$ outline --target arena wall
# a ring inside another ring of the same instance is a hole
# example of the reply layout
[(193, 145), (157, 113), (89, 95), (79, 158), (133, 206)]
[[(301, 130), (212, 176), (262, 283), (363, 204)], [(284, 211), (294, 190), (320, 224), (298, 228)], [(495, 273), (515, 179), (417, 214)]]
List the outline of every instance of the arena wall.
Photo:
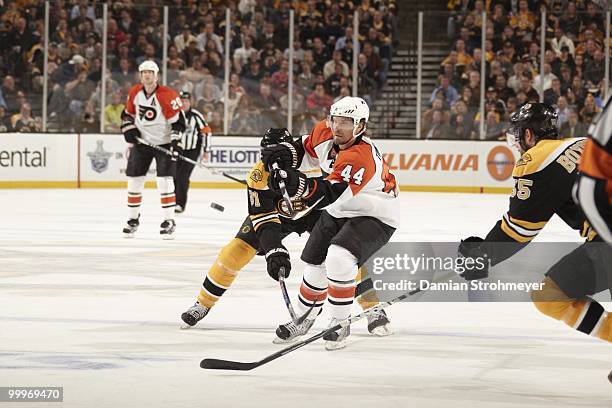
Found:
[[(125, 171), (128, 148), (121, 135), (103, 134), (32, 134), (10, 133), (2, 136), (3, 143), (0, 148), (0, 188), (90, 188), (125, 187)], [(420, 140), (395, 140), (381, 139), (376, 141), (395, 175), (402, 191), (508, 193), (512, 185), (511, 171), (518, 155), (501, 142)], [(222, 172), (242, 179), (259, 157), (259, 139), (252, 137), (219, 137), (214, 138), (212, 151), (208, 155), (206, 163), (211, 168), (196, 168), (191, 178), (193, 188), (242, 188), (242, 185), (223, 176)], [(155, 178), (154, 164), (149, 173), (148, 186), (153, 187)]]

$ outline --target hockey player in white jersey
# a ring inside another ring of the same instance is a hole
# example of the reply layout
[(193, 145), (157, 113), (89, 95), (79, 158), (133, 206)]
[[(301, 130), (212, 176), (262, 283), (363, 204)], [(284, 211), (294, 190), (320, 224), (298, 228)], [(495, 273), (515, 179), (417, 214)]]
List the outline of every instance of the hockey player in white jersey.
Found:
[(152, 61), (144, 61), (139, 67), (141, 82), (130, 89), (125, 109), (122, 115), (122, 129), (126, 142), (132, 145), (128, 159), (126, 174), (128, 181), (128, 220), (123, 232), (125, 237), (133, 237), (139, 225), (140, 208), (146, 175), (154, 158), (156, 162), (157, 178), (157, 188), (160, 194), (163, 218), (160, 228), (160, 234), (163, 239), (172, 239), (176, 224), (174, 219), (175, 195), (173, 177), (176, 170), (176, 158), (158, 151), (145, 144), (139, 143), (138, 137), (151, 144), (164, 147), (170, 150), (176, 155), (180, 150), (181, 133), (185, 131), (185, 119), (181, 108), (182, 103), (177, 93), (170, 88), (158, 84), (159, 67)]
[[(275, 191), (281, 191), (276, 180), (284, 179), (288, 192), (292, 199), (300, 198), (307, 206), (317, 203), (324, 211), (311, 233), (300, 258), (306, 263), (297, 305), (300, 313), (305, 313), (314, 304), (311, 315), (316, 317), (320, 312), (326, 297), (329, 301), (332, 318), (330, 326), (349, 317), (355, 293), (355, 270), (388, 241), (399, 224), (399, 213), (398, 190), (395, 179), (379, 150), (366, 135), (369, 108), (362, 98), (346, 97), (332, 105), (328, 119), (319, 123), (311, 133), (296, 143), (284, 143), (262, 150), (262, 160), (269, 169), (276, 162), (282, 169), (272, 171), (274, 176), (269, 178), (269, 187)], [(276, 342), (291, 341), (307, 332), (315, 320), (311, 319), (297, 326), (292, 322), (278, 326)], [(326, 348), (330, 350), (344, 347), (351, 329), (347, 327), (326, 337)], [(328, 177), (308, 178), (296, 169), (306, 160), (318, 163)]]

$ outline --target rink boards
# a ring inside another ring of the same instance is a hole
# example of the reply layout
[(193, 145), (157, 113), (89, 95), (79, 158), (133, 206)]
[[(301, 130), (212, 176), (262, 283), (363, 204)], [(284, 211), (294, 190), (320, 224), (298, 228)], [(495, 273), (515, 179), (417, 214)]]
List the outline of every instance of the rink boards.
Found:
[[(124, 187), (128, 150), (128, 146), (121, 135), (105, 134), (28, 134), (10, 133), (2, 136), (3, 142), (0, 146), (0, 188), (83, 188)], [(503, 142), (473, 141), (396, 140), (380, 139), (375, 142), (384, 155), (402, 190), (407, 191), (431, 191), (497, 193), (508, 193), (512, 185), (511, 171), (518, 156)], [(193, 188), (242, 188), (241, 184), (234, 182), (223, 176), (222, 172), (243, 179), (248, 171), (259, 159), (259, 137), (230, 137), (218, 136), (213, 139), (213, 148), (204, 161), (209, 168), (196, 168), (191, 179)], [(155, 178), (155, 167), (153, 163), (148, 175), (148, 186), (153, 187)]]

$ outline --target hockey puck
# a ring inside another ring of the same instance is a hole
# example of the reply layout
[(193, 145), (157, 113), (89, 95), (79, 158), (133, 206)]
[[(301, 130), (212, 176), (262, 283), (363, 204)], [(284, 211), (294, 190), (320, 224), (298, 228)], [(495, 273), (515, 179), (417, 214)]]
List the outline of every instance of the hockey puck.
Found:
[(216, 203), (212, 202), (211, 205), (212, 208), (221, 212), (223, 212), (224, 211), (224, 207)]

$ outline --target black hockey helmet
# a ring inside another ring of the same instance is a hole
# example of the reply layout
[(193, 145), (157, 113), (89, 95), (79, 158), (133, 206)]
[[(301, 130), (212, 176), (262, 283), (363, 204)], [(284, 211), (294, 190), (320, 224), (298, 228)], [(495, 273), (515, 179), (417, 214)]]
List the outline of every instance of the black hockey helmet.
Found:
[(268, 146), (278, 144), (284, 142), (291, 143), (293, 140), (291, 135), (286, 128), (269, 128), (265, 133), (261, 140), (260, 145), (263, 149)]
[(191, 99), (191, 94), (189, 92), (185, 91), (181, 91), (180, 94), (180, 98), (183, 99)]
[(522, 149), (524, 151), (529, 150), (525, 144), (525, 130), (530, 129), (534, 134), (537, 141), (544, 139), (557, 139), (559, 136), (557, 125), (558, 121), (558, 115), (555, 108), (549, 104), (541, 103), (526, 103), (519, 107), (517, 111), (510, 116), (508, 129), (506, 133), (508, 144), (514, 147)]

